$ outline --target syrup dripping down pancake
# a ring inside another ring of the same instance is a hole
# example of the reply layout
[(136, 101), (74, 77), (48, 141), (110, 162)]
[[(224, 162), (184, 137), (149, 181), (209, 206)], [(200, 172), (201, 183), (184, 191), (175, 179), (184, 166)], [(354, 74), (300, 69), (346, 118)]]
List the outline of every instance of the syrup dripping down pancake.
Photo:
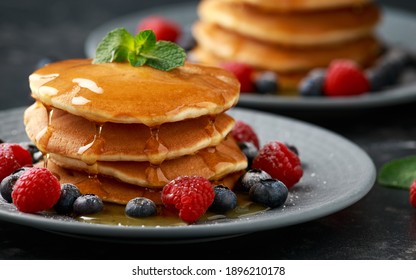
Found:
[(96, 122), (137, 123), (142, 123), (148, 126), (154, 126), (169, 122), (174, 122), (206, 115), (213, 115), (221, 113), (236, 105), (239, 95), (240, 84), (232, 74), (224, 69), (187, 63), (183, 66), (169, 71), (161, 71), (147, 66), (133, 67), (127, 63), (114, 63), (92, 64), (90, 59), (72, 59), (49, 64), (35, 71), (29, 78), (32, 96), (46, 105), (54, 107)]
[(266, 12), (255, 7), (246, 5), (239, 3), (233, 3), (221, 0), (205, 0), (200, 3), (198, 7), (198, 14), (201, 21), (216, 24), (224, 28), (242, 35), (266, 42), (292, 46), (314, 46), (340, 43), (371, 35), (380, 18), (380, 12), (378, 6), (372, 3), (364, 5), (339, 8), (330, 10), (325, 10), (287, 13), (283, 12)]
[(80, 160), (69, 158), (63, 155), (49, 153), (49, 160), (64, 168), (83, 171), (93, 174), (99, 174), (112, 177), (124, 182), (144, 187), (155, 188), (160, 188), (170, 181), (180, 176), (201, 176), (210, 180), (219, 180), (229, 174), (241, 171), (247, 169), (247, 160), (234, 139), (230, 136), (218, 145), (214, 147), (209, 147), (192, 154), (165, 161), (158, 165), (154, 165), (148, 162), (111, 161), (98, 161), (94, 164), (87, 164)]
[(103, 161), (148, 161), (156, 165), (165, 160), (193, 153), (201, 149), (219, 144), (231, 130), (235, 122), (233, 118), (224, 113), (213, 116), (202, 116), (198, 118), (171, 123), (166, 123), (153, 128), (140, 124), (100, 123), (96, 123), (52, 107), (49, 112), (41, 103), (37, 102), (25, 110), (24, 119), (25, 127), (27, 135), (43, 153), (52, 153), (82, 160), (87, 163), (93, 164), (96, 160)]

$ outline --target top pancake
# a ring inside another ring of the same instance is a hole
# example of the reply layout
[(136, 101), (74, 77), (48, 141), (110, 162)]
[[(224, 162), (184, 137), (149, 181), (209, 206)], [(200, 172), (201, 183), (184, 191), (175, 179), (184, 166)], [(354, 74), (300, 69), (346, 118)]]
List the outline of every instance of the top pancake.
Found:
[(218, 114), (227, 110), (236, 104), (238, 100), (240, 87), (238, 80), (229, 72), (220, 68), (187, 63), (183, 66), (167, 72), (159, 70), (146, 66), (134, 67), (127, 63), (114, 63), (92, 64), (91, 59), (72, 59), (49, 64), (35, 71), (29, 78), (32, 96), (43, 103), (96, 122), (137, 123), (153, 126), (169, 122), (174, 122), (206, 115)]
[(342, 7), (353, 6), (359, 6), (373, 1), (370, 0), (221, 0), (227, 2), (231, 2), (249, 4), (263, 9), (269, 11), (278, 11), (282, 12), (301, 11), (305, 11), (325, 9), (330, 9)]
[(272, 43), (297, 46), (313, 46), (339, 43), (370, 35), (373, 31), (380, 18), (380, 12), (378, 6), (372, 3), (363, 5), (358, 8), (354, 6), (328, 10), (316, 10), (308, 12), (296, 12), (288, 13), (276, 12), (272, 13), (247, 5), (228, 2), (221, 0), (203, 0), (198, 7), (198, 13), (201, 21), (213, 23), (227, 29), (258, 40)]

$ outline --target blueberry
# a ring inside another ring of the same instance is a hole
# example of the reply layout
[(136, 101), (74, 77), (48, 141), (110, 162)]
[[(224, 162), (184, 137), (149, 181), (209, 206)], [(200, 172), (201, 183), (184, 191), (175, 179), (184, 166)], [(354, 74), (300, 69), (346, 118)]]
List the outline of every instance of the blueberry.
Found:
[(125, 213), (127, 216), (134, 217), (146, 217), (150, 216), (155, 215), (157, 211), (156, 204), (151, 200), (147, 198), (141, 197), (136, 197), (138, 198), (131, 199), (127, 204), (125, 208)]
[(261, 180), (267, 179), (271, 179), (272, 177), (266, 172), (262, 170), (256, 169), (250, 169), (240, 177), (237, 183), (237, 187), (243, 191), (247, 192), (254, 186), (260, 183)]
[(39, 162), (43, 157), (43, 156), (42, 152), (40, 152), (36, 145), (35, 145), (31, 142), (20, 142), (22, 143), (18, 143), (31, 154), (32, 158), (32, 162), (35, 163)]
[(369, 81), (372, 92), (376, 92), (386, 87), (396, 85), (399, 81), (401, 75), (404, 71), (411, 63), (411, 59), (408, 53), (401, 50), (395, 49), (389, 51), (380, 58), (374, 66), (366, 71), (366, 76)]
[(278, 91), (279, 87), (278, 82), (278, 78), (277, 74), (271, 71), (265, 71), (258, 76), (256, 77), (254, 82), (255, 84), (256, 92), (261, 93), (275, 93)]
[(210, 211), (218, 213), (224, 213), (235, 208), (237, 205), (237, 197), (235, 193), (233, 191), (226, 187), (222, 185), (214, 186), (214, 190), (215, 194), (214, 200), (209, 209)]
[(266, 180), (261, 180), (260, 184), (256, 184), (255, 186), (250, 189), (249, 194), (250, 199), (255, 202), (262, 204), (271, 208), (276, 208), (282, 206), (285, 202), (288, 196), (288, 190), (284, 183), (278, 180), (274, 179), (264, 179)]
[(289, 150), (290, 150), (294, 153), (299, 156), (299, 152), (296, 146), (286, 143), (285, 144)]
[(298, 89), (299, 92), (301, 96), (322, 96), (323, 94), (323, 90), (326, 74), (326, 70), (324, 69), (318, 68), (309, 72), (307, 76), (303, 78), (299, 84)]
[(73, 212), (73, 206), (74, 202), (77, 198), (81, 196), (81, 193), (79, 189), (75, 185), (68, 183), (61, 185), (61, 193), (60, 197), (58, 201), (55, 205), (54, 207), (55, 211), (59, 214), (69, 214)]
[(241, 150), (245, 155), (247, 157), (248, 163), (248, 167), (249, 169), (252, 163), (252, 162), (257, 155), (258, 154), (258, 150), (256, 146), (251, 142), (240, 142), (238, 143)]
[(94, 194), (87, 194), (79, 196), (74, 202), (73, 205), (73, 213), (77, 215), (90, 214), (98, 213), (102, 210), (104, 206), (103, 202), (100, 197)]
[(24, 167), (19, 169), (18, 169), (8, 176), (3, 179), (0, 184), (0, 193), (3, 198), (9, 203), (12, 203), (12, 191), (15, 183), (19, 178), (29, 167)]

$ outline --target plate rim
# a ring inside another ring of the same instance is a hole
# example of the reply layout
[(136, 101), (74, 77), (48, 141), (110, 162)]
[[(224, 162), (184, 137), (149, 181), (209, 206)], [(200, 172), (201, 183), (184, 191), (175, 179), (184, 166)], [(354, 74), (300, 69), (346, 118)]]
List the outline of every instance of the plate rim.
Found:
[[(336, 199), (328, 202), (324, 205), (320, 205), (300, 218), (292, 219), (294, 214), (276, 220), (271, 212), (261, 214), (254, 218), (251, 215), (249, 219), (228, 220), (224, 223), (218, 222), (207, 224), (196, 224), (181, 226), (145, 227), (135, 226), (120, 226), (84, 223), (75, 221), (66, 221), (47, 218), (38, 214), (28, 214), (15, 211), (13, 213), (6, 209), (0, 203), (0, 220), (53, 232), (69, 234), (80, 236), (89, 235), (104, 238), (121, 238), (128, 242), (152, 240), (181, 240), (189, 238), (197, 240), (203, 238), (228, 237), (233, 235), (244, 234), (279, 228), (314, 220), (335, 213), (352, 205), (364, 197), (373, 188), (376, 178), (376, 171), (375, 164), (366, 152), (348, 139), (323, 127), (293, 118), (255, 110), (235, 107), (230, 110), (234, 113), (250, 115), (262, 119), (279, 120), (317, 133), (326, 138), (330, 137), (334, 141), (341, 141), (342, 145), (353, 151), (355, 155), (360, 157), (361, 162), (369, 171), (366, 178), (361, 178), (364, 185), (356, 189), (354, 194), (343, 200)], [(11, 114), (11, 110), (0, 112), (0, 114)], [(19, 108), (12, 111), (25, 109)]]

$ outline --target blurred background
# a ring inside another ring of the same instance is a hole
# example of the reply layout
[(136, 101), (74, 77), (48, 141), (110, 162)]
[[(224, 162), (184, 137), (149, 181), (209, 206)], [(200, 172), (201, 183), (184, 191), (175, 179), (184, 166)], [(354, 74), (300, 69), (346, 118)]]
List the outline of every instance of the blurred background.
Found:
[[(197, 0), (185, 1), (151, 0), (152, 1), (122, 0), (113, 1), (107, 0), (73, 0), (69, 1), (43, 0), (1, 0), (0, 5), (0, 110), (27, 105), (33, 103), (29, 93), (28, 82), (28, 75), (35, 70), (40, 61), (45, 58), (60, 59), (85, 57), (84, 46), (85, 41), (90, 32), (104, 23), (115, 18), (133, 13), (156, 6), (161, 5), (189, 2), (197, 3)], [(405, 0), (379, 0), (380, 5), (405, 10), (416, 14), (416, 2)]]

